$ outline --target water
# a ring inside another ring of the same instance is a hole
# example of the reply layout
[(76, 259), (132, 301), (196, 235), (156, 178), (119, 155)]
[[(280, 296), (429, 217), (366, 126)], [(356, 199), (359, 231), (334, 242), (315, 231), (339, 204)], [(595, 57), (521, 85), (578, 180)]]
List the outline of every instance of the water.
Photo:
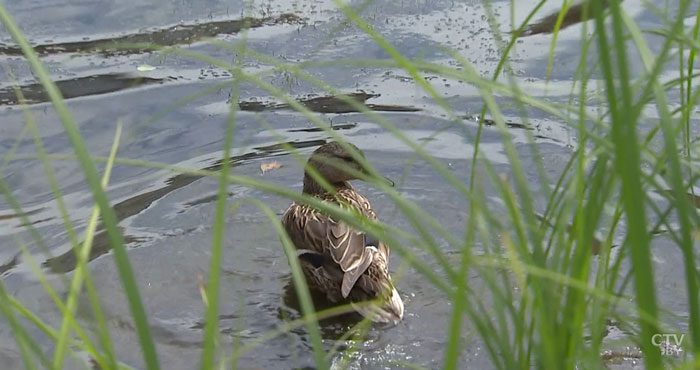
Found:
[[(239, 60), (236, 51), (198, 41), (203, 36), (231, 42), (241, 35), (231, 35), (243, 14), (256, 22), (247, 34), (247, 48), (292, 62), (389, 57), (370, 37), (346, 21), (330, 1), (266, 1), (243, 7), (242, 2), (203, 1), (139, 2), (46, 0), (5, 4), (30, 41), (41, 45), (42, 59), (68, 99), (67, 104), (91, 154), (106, 157), (118, 122), (124, 126), (118, 156), (199, 169), (218, 167), (231, 87), (224, 84), (231, 75), (212, 64), (177, 55), (144, 52), (142, 48), (130, 48), (114, 54), (92, 50), (111, 40), (181, 45), (229, 63)], [(172, 174), (153, 168), (115, 165), (107, 192), (118, 216), (164, 369), (193, 369), (198, 365), (204, 308), (198, 283), (207, 273), (217, 179)], [(310, 73), (342, 92), (355, 94), (410, 139), (426, 141), (425, 148), (459, 178), (467, 181), (473, 149), (471, 141), (482, 102), (479, 91), (470, 84), (426, 74), (426, 79), (463, 118), (457, 125), (402, 69), (372, 66), (328, 65), (307, 68)], [(288, 291), (289, 269), (278, 239), (260, 210), (245, 204), (227, 215), (222, 261), (221, 318), (222, 348), (231, 348), (235, 336), (248, 344), (298, 314)], [(75, 263), (56, 204), (40, 163), (33, 158), (11, 161), (1, 174), (43, 239), (51, 259), (34, 243), (4, 198), (0, 200), (0, 267), (7, 290), (48, 323), (57, 324), (60, 317), (17, 247), (24, 242), (60, 294), (66, 292), (61, 282), (72, 273)], [(411, 160), (411, 150), (365, 115), (332, 101), (316, 99), (324, 90), (283, 72), (265, 76), (262, 80), (299, 99), (363, 151), (378, 170), (397, 181), (397, 190), (433, 215), (447, 229), (461, 236), (469, 205), (425, 162)], [(500, 57), (480, 1), (386, 1), (371, 1), (362, 12), (364, 18), (405, 56), (455, 66), (453, 57), (436, 46), (454, 47), (482, 76), (491, 76)], [(327, 138), (306, 119), (254, 84), (243, 83), (239, 94), (243, 111), (237, 114), (233, 153), (235, 173), (255, 176), (295, 189), (301, 189), (301, 165), (275, 145), (282, 141), (294, 143), (305, 156)], [(451, 309), (447, 298), (393, 253), (391, 261), (406, 308), (406, 318), (395, 328), (372, 328), (347, 363), (352, 369), (393, 367), (391, 361), (407, 361), (431, 368), (439, 367), (447, 335), (445, 328)], [(522, 89), (553, 101), (567, 103), (578, 58), (580, 26), (573, 26), (560, 33), (549, 85), (544, 84), (550, 36), (538, 35), (519, 40), (509, 62)], [(539, 187), (534, 161), (525, 137), (531, 129), (552, 182), (562, 170), (575, 144), (575, 133), (557, 120), (538, 111), (528, 110), (530, 127), (523, 127), (520, 111), (503, 111), (533, 190)], [(140, 368), (141, 353), (105, 236), (98, 235), (89, 267), (101, 298), (119, 360)], [(73, 154), (61, 125), (6, 33), (0, 32), (0, 63), (9, 67), (26, 96), (47, 153)], [(277, 336), (240, 357), (240, 368), (267, 369), (313, 366), (304, 329)], [(75, 227), (84, 230), (93, 202), (76, 161), (58, 160), (51, 162)], [(0, 79), (0, 153), (6, 153), (20, 134), (25, 121), (8, 77), (4, 73)], [(684, 288), (673, 283), (680, 254), (661, 247), (655, 262), (664, 289), (660, 299), (667, 304), (682, 298)], [(412, 228), (387, 197), (370, 184), (356, 185), (372, 202), (380, 219), (407, 231)], [(489, 368), (488, 355), (470, 323), (466, 323), (461, 367)], [(511, 173), (499, 136), (494, 127), (485, 127), (480, 149), (498, 173)], [(280, 215), (290, 202), (262, 191), (231, 184), (228, 189), (230, 201), (252, 197), (262, 200)], [(0, 327), (0, 363), (6, 370), (23, 367), (11, 333), (4, 323)], [(659, 20), (634, 0), (623, 3), (627, 13), (646, 26), (661, 25)], [(323, 323), (325, 344), (331, 347), (353, 320), (341, 319)], [(491, 4), (503, 31), (510, 31), (509, 1)], [(246, 57), (241, 64), (248, 71), (267, 71), (271, 65)], [(515, 22), (519, 23), (536, 2), (529, 0), (516, 3)], [(36, 154), (30, 135), (18, 142), (17, 154)], [(503, 209), (496, 190), (484, 189), (494, 211)], [(88, 301), (80, 301), (81, 324), (90, 326)], [(277, 160), (283, 167), (261, 174), (260, 163)], [(180, 100), (209, 87), (211, 93), (182, 104)], [(424, 251), (415, 251), (433, 267), (439, 267)], [(51, 341), (39, 336), (39, 343), (51, 354)], [(82, 359), (70, 359), (69, 368), (79, 368)], [(674, 304), (674, 312), (688, 312), (684, 304)], [(626, 358), (624, 368), (635, 367), (635, 359)], [(553, 10), (554, 4), (546, 4), (541, 14)], [(153, 70), (141, 72), (143, 65), (154, 66)], [(469, 283), (479, 286), (476, 275)], [(281, 138), (266, 129), (274, 128)]]

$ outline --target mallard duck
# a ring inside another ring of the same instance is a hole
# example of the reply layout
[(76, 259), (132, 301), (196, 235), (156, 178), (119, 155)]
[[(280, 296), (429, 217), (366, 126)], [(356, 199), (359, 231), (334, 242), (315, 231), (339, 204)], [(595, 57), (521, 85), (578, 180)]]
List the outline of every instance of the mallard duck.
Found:
[[(314, 289), (324, 293), (331, 302), (342, 302), (349, 301), (357, 312), (375, 322), (396, 323), (402, 319), (404, 310), (402, 299), (393, 284), (388, 270), (389, 248), (383, 243), (368, 235), (309, 206), (295, 202), (291, 204), (282, 217), (282, 223), (298, 251), (299, 261), (310, 289)], [(334, 188), (333, 192), (326, 191), (306, 170), (304, 174), (303, 193), (356, 210), (370, 219), (376, 219), (376, 215), (367, 199), (355, 190), (349, 181), (358, 178), (346, 169), (350, 168), (359, 173), (366, 173), (364, 169), (342, 145), (336, 142), (330, 142), (321, 146), (312, 153), (307, 166), (314, 168)], [(351, 144), (346, 144), (354, 149), (358, 155), (364, 156), (361, 151)]]

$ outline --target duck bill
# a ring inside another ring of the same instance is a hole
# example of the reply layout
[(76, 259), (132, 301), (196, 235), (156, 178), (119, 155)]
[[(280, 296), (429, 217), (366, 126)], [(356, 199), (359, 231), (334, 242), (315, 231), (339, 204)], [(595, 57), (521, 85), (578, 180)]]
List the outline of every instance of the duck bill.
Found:
[(388, 186), (392, 187), (396, 186), (395, 185), (394, 181), (389, 178), (385, 176), (382, 176), (383, 180)]
[(361, 171), (367, 176), (369, 177), (369, 182), (380, 182), (390, 187), (394, 187), (395, 186), (395, 182), (391, 179), (390, 178), (379, 173), (377, 177), (374, 177), (369, 171), (365, 170)]

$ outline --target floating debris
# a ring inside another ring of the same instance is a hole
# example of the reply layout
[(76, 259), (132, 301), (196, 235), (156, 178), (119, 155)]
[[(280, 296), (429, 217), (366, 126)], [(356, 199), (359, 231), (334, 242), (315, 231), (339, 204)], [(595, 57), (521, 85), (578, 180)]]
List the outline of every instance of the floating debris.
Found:
[(198, 285), (199, 292), (203, 303), (205, 307), (209, 307), (209, 301), (208, 297), (206, 284), (202, 275), (198, 275), (197, 277)]
[(261, 174), (265, 174), (266, 172), (278, 169), (282, 167), (282, 166), (279, 162), (275, 161), (270, 161), (272, 162), (264, 162), (260, 164), (260, 166)]
[(142, 64), (137, 67), (137, 71), (144, 72), (152, 71), (156, 69), (156, 67), (146, 64)]

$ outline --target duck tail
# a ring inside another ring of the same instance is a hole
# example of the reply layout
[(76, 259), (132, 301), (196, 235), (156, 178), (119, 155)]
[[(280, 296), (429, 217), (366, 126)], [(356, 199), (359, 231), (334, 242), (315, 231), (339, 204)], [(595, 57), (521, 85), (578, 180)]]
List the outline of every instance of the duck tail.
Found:
[(404, 312), (404, 304), (397, 290), (392, 285), (391, 292), (386, 298), (379, 300), (355, 303), (355, 302), (352, 303), (352, 307), (363, 316), (375, 322), (382, 323), (389, 323), (396, 324), (402, 320)]

